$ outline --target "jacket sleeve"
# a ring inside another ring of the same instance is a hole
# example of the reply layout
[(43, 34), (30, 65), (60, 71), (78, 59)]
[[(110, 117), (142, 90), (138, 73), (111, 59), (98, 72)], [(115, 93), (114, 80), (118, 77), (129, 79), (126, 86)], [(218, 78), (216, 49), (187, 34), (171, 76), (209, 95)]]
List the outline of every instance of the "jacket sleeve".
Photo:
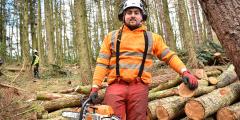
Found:
[(160, 60), (164, 61), (173, 69), (178, 73), (181, 74), (185, 71), (186, 71), (186, 67), (182, 61), (180, 59), (175, 52), (171, 51), (169, 47), (167, 46), (163, 40), (163, 39), (160, 35), (154, 34), (153, 37), (154, 42), (153, 45), (153, 52)]
[(93, 82), (92, 87), (98, 87), (96, 88), (100, 87), (103, 80), (108, 73), (109, 71), (109, 67), (111, 55), (110, 44), (110, 35), (107, 35), (104, 40), (99, 53), (99, 56), (98, 56), (96, 65), (93, 77)]

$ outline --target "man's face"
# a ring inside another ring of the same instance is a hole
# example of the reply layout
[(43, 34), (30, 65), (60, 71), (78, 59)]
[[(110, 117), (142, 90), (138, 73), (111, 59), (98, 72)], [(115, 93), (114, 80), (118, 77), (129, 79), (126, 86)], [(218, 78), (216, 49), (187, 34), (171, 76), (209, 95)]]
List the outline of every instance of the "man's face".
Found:
[(139, 8), (128, 8), (125, 12), (125, 18), (124, 16), (125, 22), (125, 23), (128, 27), (135, 28), (140, 27), (142, 23), (142, 17), (141, 12)]

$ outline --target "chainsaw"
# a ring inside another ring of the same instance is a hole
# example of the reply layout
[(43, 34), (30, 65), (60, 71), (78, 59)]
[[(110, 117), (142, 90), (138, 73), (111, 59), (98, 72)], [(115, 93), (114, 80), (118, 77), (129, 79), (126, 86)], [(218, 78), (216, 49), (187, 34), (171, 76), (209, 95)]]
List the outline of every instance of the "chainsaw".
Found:
[(91, 100), (89, 97), (82, 105), (82, 107), (80, 113), (78, 112), (63, 111), (62, 114), (62, 116), (68, 118), (72, 120), (120, 120), (120, 118), (114, 115), (114, 113), (112, 107), (111, 107), (107, 105), (95, 105), (91, 104)]

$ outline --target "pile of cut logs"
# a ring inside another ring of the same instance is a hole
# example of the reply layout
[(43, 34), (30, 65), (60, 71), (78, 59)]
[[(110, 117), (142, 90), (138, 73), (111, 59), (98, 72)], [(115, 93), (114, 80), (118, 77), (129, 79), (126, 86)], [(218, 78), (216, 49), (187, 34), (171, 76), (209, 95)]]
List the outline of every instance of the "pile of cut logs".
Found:
[[(227, 68), (217, 67), (212, 67), (201, 69), (195, 69), (190, 71), (199, 79), (199, 87), (194, 92), (193, 97), (183, 97), (180, 95), (179, 86), (181, 82), (181, 77), (177, 76), (173, 78), (162, 81), (158, 84), (153, 84), (149, 86), (148, 120), (153, 120), (157, 119), (162, 120), (170, 120), (174, 119), (189, 120), (215, 119), (220, 120), (240, 120), (240, 83), (234, 70), (234, 66), (230, 64)], [(38, 117), (45, 119), (54, 117), (58, 119), (65, 119), (60, 116), (62, 111), (78, 111), (85, 96), (89, 94), (91, 86), (79, 86), (74, 89), (64, 90), (57, 93), (39, 92), (38, 91), (36, 100), (42, 101), (42, 110), (38, 113)], [(100, 101), (101, 101), (105, 93), (106, 83), (103, 88), (99, 91)]]

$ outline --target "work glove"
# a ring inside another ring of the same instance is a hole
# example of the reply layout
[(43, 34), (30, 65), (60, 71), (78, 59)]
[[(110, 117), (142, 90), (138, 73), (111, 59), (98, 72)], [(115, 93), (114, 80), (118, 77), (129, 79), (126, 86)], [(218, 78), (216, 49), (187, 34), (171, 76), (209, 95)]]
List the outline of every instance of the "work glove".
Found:
[(97, 102), (98, 94), (98, 88), (93, 87), (91, 90), (91, 92), (89, 96), (89, 98), (90, 98), (92, 103), (96, 103)]
[(185, 71), (184, 73), (183, 71), (182, 80), (185, 84), (186, 85), (187, 85), (190, 90), (193, 90), (197, 88), (198, 86), (198, 82), (196, 77), (189, 72), (191, 71)]

